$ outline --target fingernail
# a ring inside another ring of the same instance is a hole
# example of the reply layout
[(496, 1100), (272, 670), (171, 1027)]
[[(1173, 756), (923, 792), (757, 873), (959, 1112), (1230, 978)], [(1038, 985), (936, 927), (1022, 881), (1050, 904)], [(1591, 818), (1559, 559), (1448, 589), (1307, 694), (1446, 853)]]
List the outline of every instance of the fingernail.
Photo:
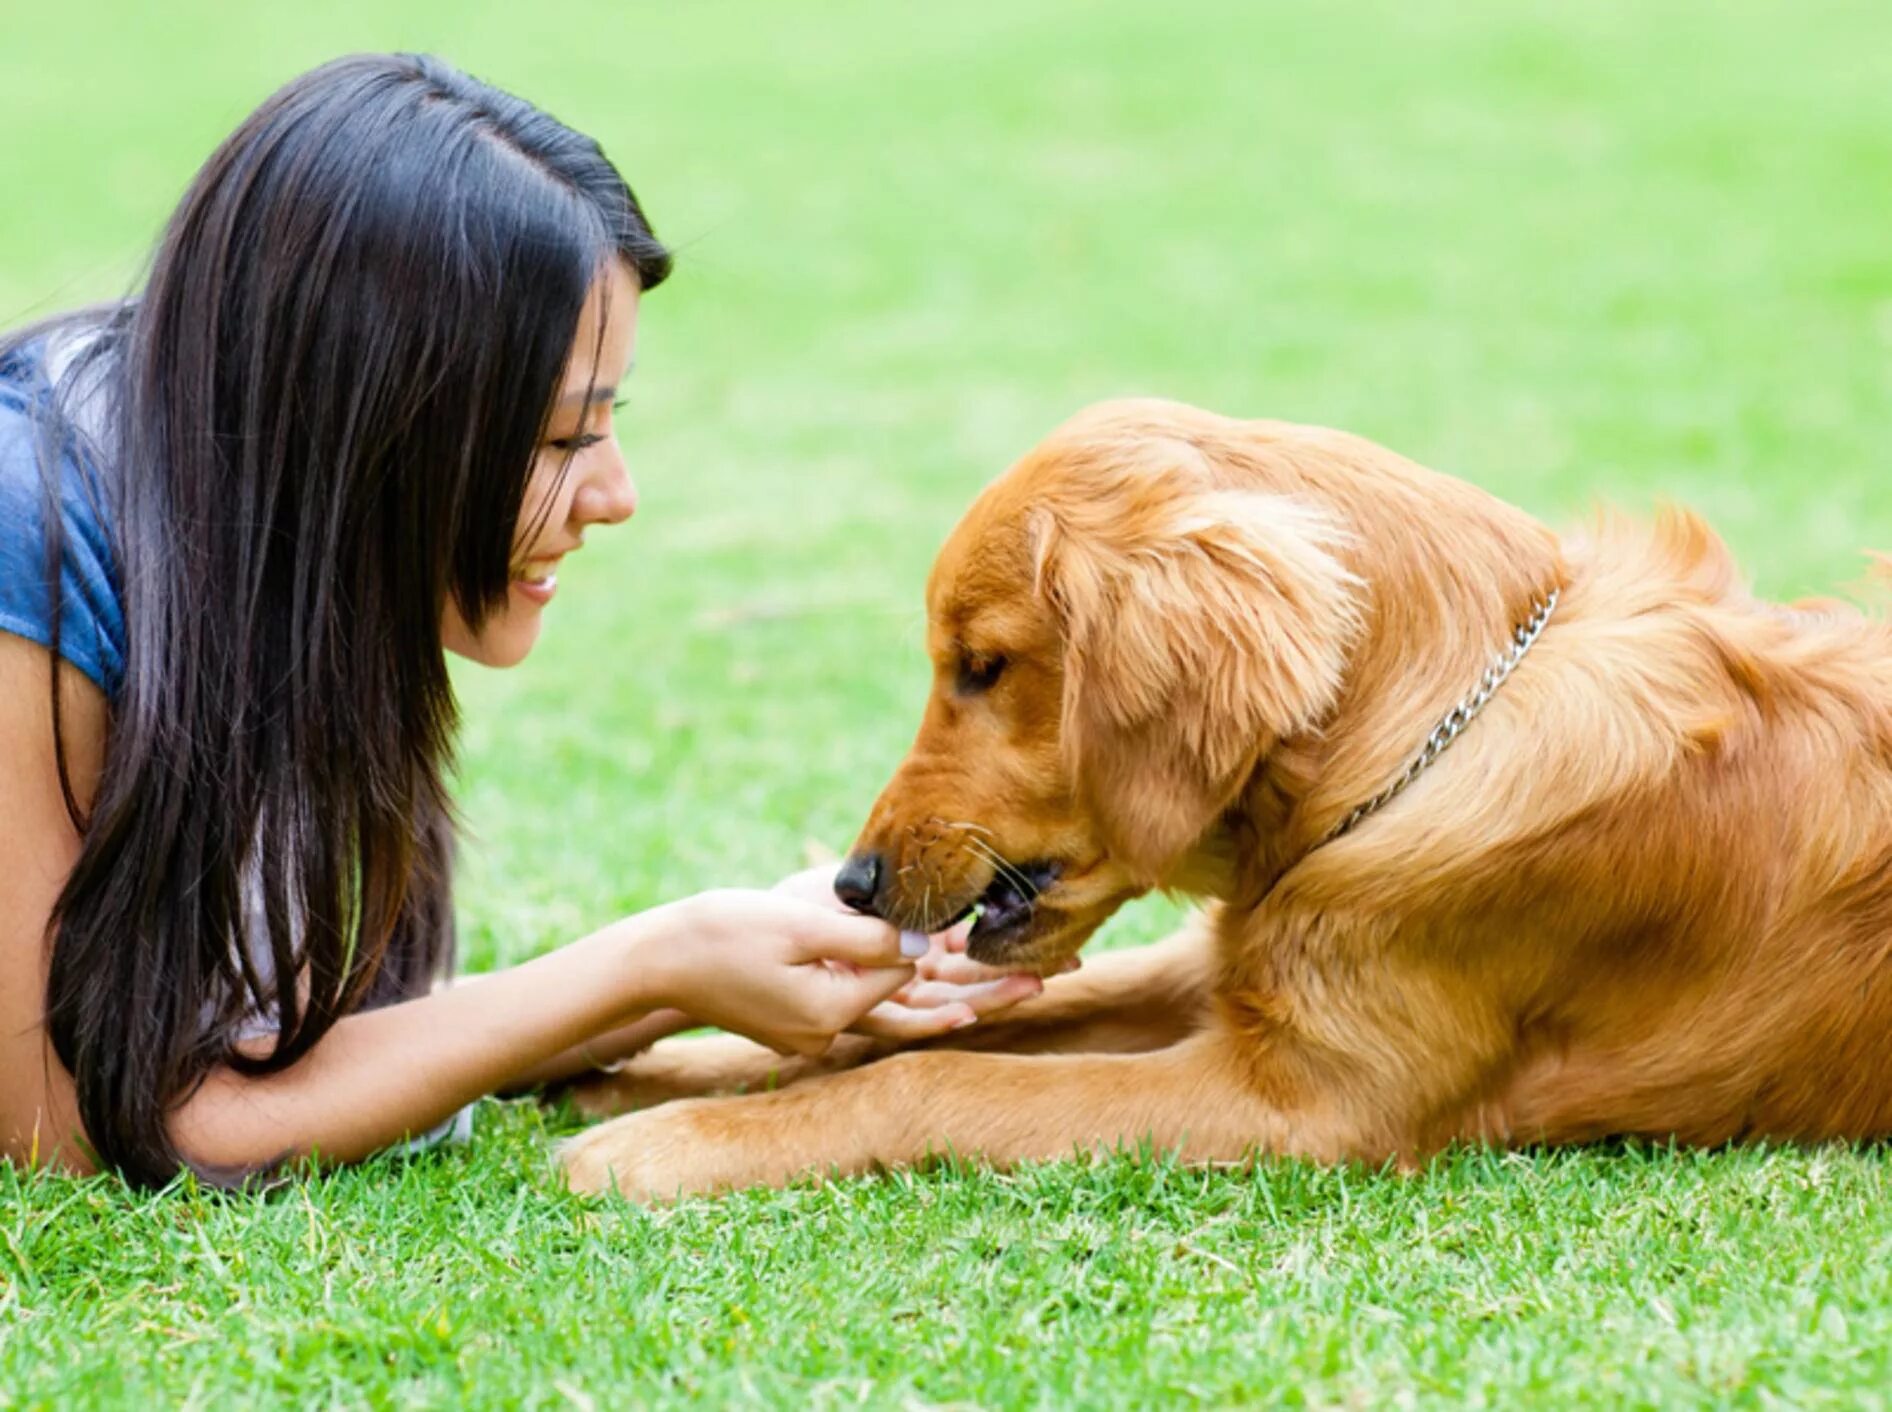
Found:
[(950, 1027), (954, 1030), (963, 1029), (976, 1023), (978, 1018), (977, 1014), (972, 1014), (954, 1022), (954, 1024)]
[(920, 932), (903, 930), (900, 934), (900, 948), (902, 956), (909, 959), (916, 959), (925, 955), (929, 949), (930, 944), (927, 936)]

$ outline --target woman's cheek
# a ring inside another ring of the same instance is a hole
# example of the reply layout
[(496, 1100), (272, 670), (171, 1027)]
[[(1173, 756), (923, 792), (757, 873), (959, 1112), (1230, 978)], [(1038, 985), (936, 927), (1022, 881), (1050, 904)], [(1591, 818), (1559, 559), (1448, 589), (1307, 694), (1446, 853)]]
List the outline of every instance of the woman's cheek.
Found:
[(567, 455), (546, 453), (539, 456), (522, 502), (520, 520), (516, 532), (516, 538), (522, 549), (534, 547), (539, 539), (555, 533), (565, 520), (570, 500), (579, 479), (580, 471), (576, 456), (567, 466)]

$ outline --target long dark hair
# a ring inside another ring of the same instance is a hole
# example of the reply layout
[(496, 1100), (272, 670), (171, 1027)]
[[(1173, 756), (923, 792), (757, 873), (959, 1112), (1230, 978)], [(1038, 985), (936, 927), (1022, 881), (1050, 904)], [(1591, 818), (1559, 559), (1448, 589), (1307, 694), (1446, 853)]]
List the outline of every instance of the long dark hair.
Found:
[[(82, 828), (82, 852), (57, 904), (46, 1012), (57, 1055), (74, 1076), (84, 1128), (100, 1159), (138, 1182), (164, 1182), (183, 1164), (168, 1131), (170, 1113), (221, 1063), (259, 1074), (293, 1064), (345, 1013), (421, 993), (452, 963), (450, 766), (456, 714), (440, 633), (449, 599), (474, 629), (506, 596), (526, 483), (586, 297), (612, 259), (626, 260), (648, 291), (671, 267), (629, 188), (596, 144), (532, 106), (428, 56), (346, 57), (296, 79), (267, 100), (211, 157), (171, 218), (140, 296), (0, 339), (0, 351), (89, 333), (61, 389), (107, 388), (111, 412), (91, 438), (55, 396), (41, 469), (51, 487), (58, 453), (100, 463), (123, 598), (128, 649), (98, 788)], [(275, 1039), (266, 1057), (244, 1057), (236, 1042), (259, 1018)]]

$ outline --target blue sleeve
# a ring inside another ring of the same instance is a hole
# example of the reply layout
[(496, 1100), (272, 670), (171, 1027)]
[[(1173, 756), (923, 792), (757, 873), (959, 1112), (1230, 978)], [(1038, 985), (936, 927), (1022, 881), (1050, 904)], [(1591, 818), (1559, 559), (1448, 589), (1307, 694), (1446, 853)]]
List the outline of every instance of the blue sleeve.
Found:
[[(61, 466), (60, 505), (64, 538), (60, 583), (60, 654), (115, 699), (122, 684), (125, 665), (125, 627), (112, 547), (97, 489), (69, 457)], [(18, 385), (0, 381), (0, 630), (51, 647), (53, 617), (47, 589), (44, 500), (39, 465), (41, 433), (26, 396)]]

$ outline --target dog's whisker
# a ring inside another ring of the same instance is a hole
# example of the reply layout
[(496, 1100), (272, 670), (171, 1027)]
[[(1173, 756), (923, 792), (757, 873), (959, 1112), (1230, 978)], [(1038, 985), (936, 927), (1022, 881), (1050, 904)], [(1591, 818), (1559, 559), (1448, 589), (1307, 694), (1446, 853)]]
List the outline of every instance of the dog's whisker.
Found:
[(944, 880), (940, 875), (936, 865), (932, 873), (932, 884), (929, 886), (936, 886), (944, 895), (947, 891)]
[(1007, 859), (990, 845), (975, 840), (979, 852), (990, 858), (1001, 873), (1020, 887), (1024, 891), (1034, 894), (1038, 890), (1031, 880), (1018, 866)]
[(1000, 875), (1015, 885), (1031, 900), (1035, 900), (1039, 892), (1038, 888), (1022, 871), (1005, 859), (989, 846), (976, 839), (967, 840), (970, 851), (989, 860)]
[(993, 830), (971, 822), (955, 822), (940, 820), (944, 827), (956, 830), (976, 832), (989, 837), (994, 837)]
[(1018, 889), (1028, 901), (1035, 901), (1042, 891), (1021, 869), (1004, 858), (994, 847), (978, 836), (993, 837), (993, 830), (971, 821), (955, 821), (935, 816), (926, 821), (927, 826), (951, 831), (959, 836), (956, 840), (963, 849), (991, 865), (996, 874)]
[(990, 861), (1001, 875), (1020, 889), (1027, 899), (1035, 901), (1041, 891), (1022, 871), (999, 855), (991, 846), (976, 838), (968, 838), (963, 841), (969, 851)]

